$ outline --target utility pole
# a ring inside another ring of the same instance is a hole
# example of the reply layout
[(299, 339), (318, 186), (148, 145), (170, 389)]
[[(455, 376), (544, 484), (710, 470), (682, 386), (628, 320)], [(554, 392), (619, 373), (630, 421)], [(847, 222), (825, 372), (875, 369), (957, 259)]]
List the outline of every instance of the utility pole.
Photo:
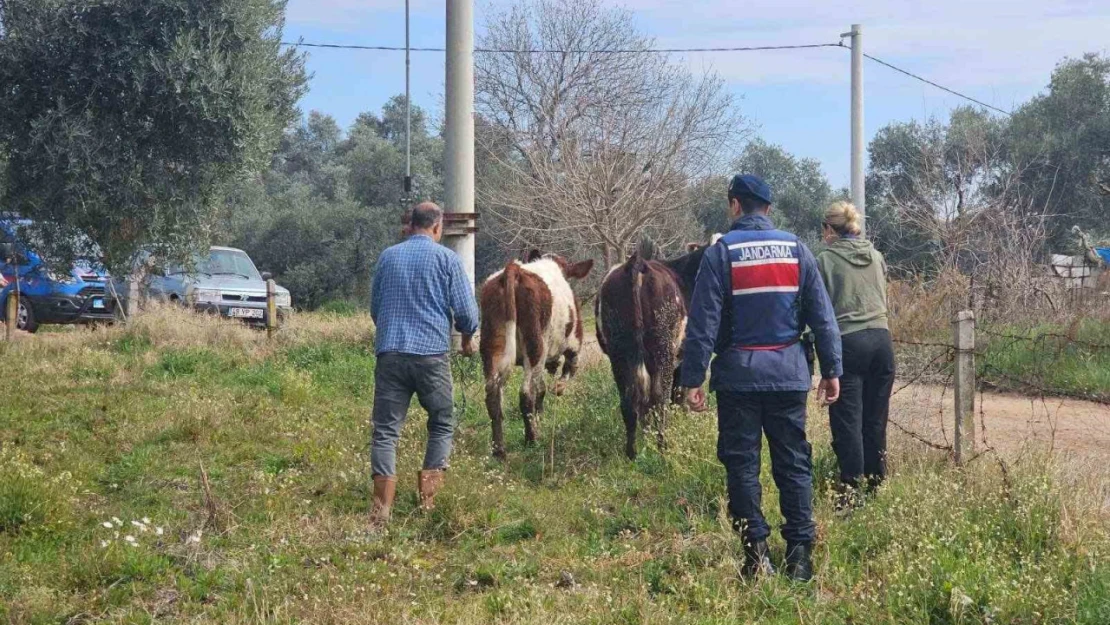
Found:
[(858, 210), (861, 218), (861, 227), (866, 228), (865, 182), (864, 171), (864, 151), (863, 70), (862, 29), (860, 24), (852, 24), (850, 32), (841, 34), (841, 37), (851, 37), (851, 200)]
[(459, 255), (470, 281), (474, 285), (475, 271), (475, 237), (477, 216), (474, 212), (475, 142), (473, 110), (474, 106), (474, 65), (473, 0), (446, 0), (446, 100), (445, 133), (446, 162), (445, 181), (446, 201), (444, 221), (444, 243)]
[(410, 1), (405, 0), (405, 103), (406, 123), (405, 127), (406, 147), (406, 157), (405, 174), (403, 185), (406, 203), (412, 203), (411, 146), (411, 103), (410, 80), (411, 65), (410, 56)]

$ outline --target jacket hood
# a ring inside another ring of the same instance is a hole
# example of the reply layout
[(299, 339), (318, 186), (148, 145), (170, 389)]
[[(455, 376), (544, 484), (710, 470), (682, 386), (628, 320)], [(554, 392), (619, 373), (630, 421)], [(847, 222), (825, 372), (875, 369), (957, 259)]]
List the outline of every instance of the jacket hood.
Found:
[(844, 238), (840, 238), (826, 248), (830, 252), (839, 256), (849, 263), (855, 266), (864, 267), (871, 265), (874, 261), (874, 248), (871, 242), (865, 239), (859, 238), (848, 239)]

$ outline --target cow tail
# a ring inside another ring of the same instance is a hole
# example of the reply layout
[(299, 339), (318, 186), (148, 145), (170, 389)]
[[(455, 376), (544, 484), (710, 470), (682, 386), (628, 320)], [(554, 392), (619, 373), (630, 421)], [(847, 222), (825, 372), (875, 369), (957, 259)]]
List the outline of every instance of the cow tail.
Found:
[(629, 270), (631, 274), (631, 299), (633, 318), (633, 330), (637, 345), (642, 351), (643, 345), (644, 322), (641, 296), (644, 274), (647, 270), (647, 266), (640, 254), (636, 251), (629, 260)]
[(515, 261), (507, 265), (503, 273), (503, 277), (505, 282), (505, 293), (506, 319), (512, 322), (516, 322), (517, 318), (516, 291), (516, 285), (519, 279), (520, 267)]
[(629, 267), (631, 274), (631, 297), (633, 324), (632, 330), (635, 353), (632, 360), (634, 367), (634, 379), (631, 386), (633, 390), (632, 400), (635, 405), (642, 407), (647, 403), (650, 390), (650, 381), (646, 368), (646, 350), (644, 341), (645, 327), (642, 294), (644, 275), (648, 272), (648, 267), (643, 255), (638, 251), (632, 255), (629, 261)]

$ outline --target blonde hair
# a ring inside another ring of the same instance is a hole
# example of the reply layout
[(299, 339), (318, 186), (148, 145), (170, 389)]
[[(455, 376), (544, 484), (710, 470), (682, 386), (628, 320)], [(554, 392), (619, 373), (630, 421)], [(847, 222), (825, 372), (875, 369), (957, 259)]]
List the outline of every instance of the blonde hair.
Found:
[(857, 209), (852, 203), (844, 201), (838, 201), (829, 206), (824, 215), (824, 223), (833, 229), (838, 235), (857, 235), (861, 233), (860, 219), (860, 215)]

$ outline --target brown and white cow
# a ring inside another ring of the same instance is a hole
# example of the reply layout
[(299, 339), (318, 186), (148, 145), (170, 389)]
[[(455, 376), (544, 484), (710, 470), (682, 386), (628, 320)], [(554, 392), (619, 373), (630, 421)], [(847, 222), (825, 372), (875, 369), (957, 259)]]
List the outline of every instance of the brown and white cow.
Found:
[(583, 332), (578, 303), (567, 279), (583, 279), (593, 267), (592, 259), (573, 264), (560, 257), (532, 252), (525, 263), (514, 261), (487, 279), (481, 288), (480, 303), (482, 318), (480, 349), (486, 383), (486, 406), (492, 422), (493, 454), (502, 459), (505, 455), (503, 428), (502, 390), (514, 366), (521, 365), (524, 374), (520, 394), (520, 407), (525, 426), (525, 442), (534, 443), (537, 436), (536, 414), (542, 413), (546, 387), (544, 369), (556, 373), (562, 359), (562, 372), (555, 386), (556, 395), (562, 394), (567, 381), (576, 373), (578, 355), (582, 346)]
[(691, 245), (687, 254), (667, 262), (650, 260), (650, 251), (638, 250), (623, 264), (611, 270), (603, 283), (596, 302), (596, 328), (599, 345), (609, 358), (620, 396), (620, 406), (626, 430), (626, 454), (631, 459), (636, 458), (636, 426), (655, 428), (660, 447), (664, 447), (665, 407), (669, 395), (675, 403), (682, 400), (675, 381), (685, 333), (686, 316), (695, 280), (706, 246)]

